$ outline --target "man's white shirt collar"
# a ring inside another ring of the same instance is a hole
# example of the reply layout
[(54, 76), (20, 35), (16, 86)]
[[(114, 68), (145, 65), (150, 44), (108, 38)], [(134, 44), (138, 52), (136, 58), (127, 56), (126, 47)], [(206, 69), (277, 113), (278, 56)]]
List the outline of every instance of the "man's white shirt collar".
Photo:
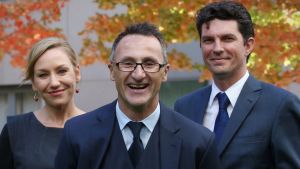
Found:
[[(147, 128), (150, 132), (153, 132), (155, 126), (158, 121), (160, 114), (160, 105), (159, 102), (156, 108), (153, 113), (152, 113), (147, 117), (141, 121), (139, 122), (143, 122), (143, 123)], [(116, 110), (116, 114), (119, 124), (121, 130), (124, 129), (124, 128), (129, 121), (133, 121), (127, 117), (121, 110), (117, 101)]]
[(214, 81), (212, 83), (212, 89), (211, 94), (209, 100), (208, 106), (211, 106), (216, 96), (219, 92), (225, 92), (228, 97), (230, 101), (230, 105), (231, 104), (233, 108), (235, 104), (241, 91), (249, 76), (249, 72), (247, 70), (246, 72), (242, 77), (242, 78), (235, 83), (225, 91), (221, 91), (216, 85)]

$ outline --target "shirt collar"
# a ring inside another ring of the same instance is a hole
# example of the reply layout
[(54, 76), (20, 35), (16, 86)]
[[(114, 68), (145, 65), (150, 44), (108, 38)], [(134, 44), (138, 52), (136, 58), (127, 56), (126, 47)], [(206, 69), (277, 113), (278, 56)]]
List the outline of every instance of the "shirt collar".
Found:
[[(148, 129), (152, 132), (153, 132), (155, 126), (159, 119), (160, 113), (160, 105), (159, 102), (155, 110), (149, 116), (139, 122), (143, 122), (143, 123), (147, 128)], [(119, 124), (120, 130), (123, 130), (128, 122), (132, 120), (125, 115), (121, 110), (117, 101), (116, 108), (116, 116)]]
[(240, 93), (249, 76), (249, 72), (247, 71), (242, 78), (235, 83), (229, 88), (225, 91), (225, 92), (229, 99), (232, 106), (234, 107), (239, 95), (240, 95)]
[(245, 83), (249, 76), (249, 72), (247, 70), (246, 73), (242, 76), (243, 77), (231, 86), (225, 91), (221, 91), (216, 85), (214, 81), (212, 83), (212, 89), (209, 100), (208, 106), (211, 106), (216, 96), (219, 92), (225, 92), (229, 99), (232, 106), (234, 107), (235, 104), (242, 89)]
[(212, 82), (212, 88), (209, 100), (208, 105), (209, 108), (212, 104), (216, 96), (219, 92), (221, 92), (217, 86), (216, 86), (214, 82)]

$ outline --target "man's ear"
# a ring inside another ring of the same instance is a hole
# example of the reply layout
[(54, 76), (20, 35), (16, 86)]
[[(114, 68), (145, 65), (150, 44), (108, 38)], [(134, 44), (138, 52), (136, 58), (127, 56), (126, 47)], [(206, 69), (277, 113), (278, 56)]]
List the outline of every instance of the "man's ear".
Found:
[(108, 67), (110, 71), (110, 79), (113, 81), (115, 81), (114, 72), (113, 65), (114, 64), (110, 63), (109, 62)]
[(255, 41), (254, 37), (252, 37), (248, 38), (248, 39), (245, 43), (245, 47), (246, 51), (245, 49), (245, 55), (246, 57), (253, 51), (255, 43)]
[(164, 71), (163, 74), (164, 72), (163, 77), (163, 81), (162, 79), (163, 82), (167, 81), (168, 71), (169, 73), (170, 65), (168, 64), (167, 63), (164, 67)]

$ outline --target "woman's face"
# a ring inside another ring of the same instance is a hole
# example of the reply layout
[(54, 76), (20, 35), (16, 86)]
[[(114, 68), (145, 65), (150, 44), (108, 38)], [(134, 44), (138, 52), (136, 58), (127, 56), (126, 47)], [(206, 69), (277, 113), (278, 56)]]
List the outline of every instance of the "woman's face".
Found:
[(44, 99), (46, 105), (53, 107), (63, 106), (73, 102), (73, 96), (76, 89), (76, 83), (79, 82), (81, 77), (80, 74), (79, 66), (75, 66), (71, 63), (70, 59), (63, 49), (58, 47), (59, 48), (54, 48), (47, 51), (38, 59), (34, 66), (34, 73), (32, 83), (33, 90), (38, 92), (40, 96)]

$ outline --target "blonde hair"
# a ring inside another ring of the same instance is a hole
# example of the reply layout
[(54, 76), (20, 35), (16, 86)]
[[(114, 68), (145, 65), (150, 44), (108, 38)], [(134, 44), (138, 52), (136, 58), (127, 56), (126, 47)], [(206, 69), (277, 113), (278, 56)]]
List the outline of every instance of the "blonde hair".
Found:
[(73, 66), (76, 67), (78, 63), (78, 60), (76, 55), (74, 51), (70, 45), (66, 40), (59, 38), (54, 37), (50, 37), (41, 40), (34, 45), (31, 50), (28, 56), (27, 63), (27, 65), (25, 73), (25, 77), (23, 80), (23, 81), (32, 80), (33, 82), (34, 72), (34, 67), (38, 59), (47, 51), (54, 48), (60, 48), (66, 53), (70, 60)]

